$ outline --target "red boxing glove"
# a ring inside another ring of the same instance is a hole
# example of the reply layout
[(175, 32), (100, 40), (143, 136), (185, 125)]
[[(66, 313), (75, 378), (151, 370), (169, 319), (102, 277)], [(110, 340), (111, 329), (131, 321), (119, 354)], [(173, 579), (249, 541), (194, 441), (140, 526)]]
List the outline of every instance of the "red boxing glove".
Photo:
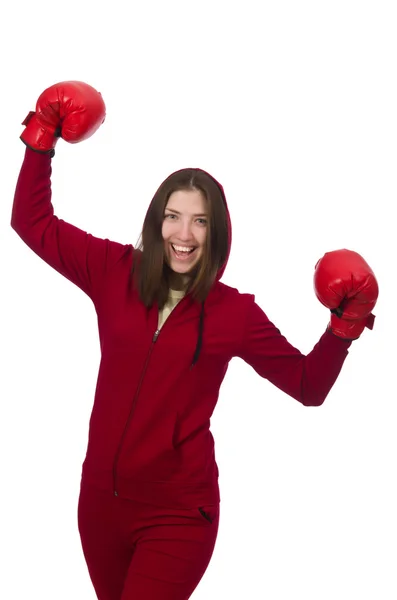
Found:
[(372, 312), (378, 297), (378, 283), (372, 270), (366, 262), (358, 253), (344, 249), (326, 253), (316, 264), (314, 278), (314, 290), (319, 301), (332, 311), (329, 327), (333, 333), (339, 337), (351, 340), (358, 339), (365, 327), (372, 329), (375, 317)]
[(29, 148), (38, 152), (54, 154), (54, 149), (59, 137), (70, 143), (78, 143), (92, 136), (104, 121), (106, 114), (106, 108), (101, 94), (88, 84), (78, 81), (66, 81), (54, 85), (46, 89), (39, 97), (36, 104), (36, 112), (29, 112), (22, 124), (26, 126), (20, 138)]

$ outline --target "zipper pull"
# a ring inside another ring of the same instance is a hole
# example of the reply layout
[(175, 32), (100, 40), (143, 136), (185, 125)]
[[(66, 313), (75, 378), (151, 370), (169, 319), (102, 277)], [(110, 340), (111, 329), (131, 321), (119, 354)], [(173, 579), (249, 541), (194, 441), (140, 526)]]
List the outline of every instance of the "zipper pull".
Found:
[(160, 329), (159, 329), (154, 333), (153, 340), (152, 339), (153, 343), (156, 342), (157, 339), (159, 335), (160, 331)]

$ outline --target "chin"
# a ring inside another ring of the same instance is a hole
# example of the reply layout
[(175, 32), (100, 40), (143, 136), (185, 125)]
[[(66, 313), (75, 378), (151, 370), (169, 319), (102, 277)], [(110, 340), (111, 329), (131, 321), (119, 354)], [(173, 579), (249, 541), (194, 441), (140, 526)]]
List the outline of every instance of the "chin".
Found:
[(171, 262), (171, 263), (170, 267), (173, 272), (180, 274), (189, 274), (196, 268), (197, 264), (197, 262), (192, 265), (188, 266), (189, 265), (183, 266), (185, 265), (176, 265)]

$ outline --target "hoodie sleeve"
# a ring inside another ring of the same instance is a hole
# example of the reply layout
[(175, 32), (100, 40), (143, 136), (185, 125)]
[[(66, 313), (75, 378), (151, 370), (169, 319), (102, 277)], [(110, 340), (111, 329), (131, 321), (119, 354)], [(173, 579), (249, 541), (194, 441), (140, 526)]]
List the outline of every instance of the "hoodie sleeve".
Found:
[(346, 359), (351, 342), (338, 337), (327, 329), (309, 354), (303, 355), (299, 350), (292, 346), (269, 319), (251, 296), (252, 301), (249, 306), (245, 330), (238, 356), (251, 366), (261, 377), (265, 378), (285, 393), (307, 406), (318, 406), (323, 403), (334, 384)]
[(50, 155), (35, 152), (27, 147), (17, 183), (12, 210), (11, 226), (25, 243), (44, 261), (82, 290), (95, 302), (107, 271), (126, 251), (131, 246), (124, 246), (116, 242), (97, 238), (56, 217), (51, 200), (51, 175), (52, 171)]

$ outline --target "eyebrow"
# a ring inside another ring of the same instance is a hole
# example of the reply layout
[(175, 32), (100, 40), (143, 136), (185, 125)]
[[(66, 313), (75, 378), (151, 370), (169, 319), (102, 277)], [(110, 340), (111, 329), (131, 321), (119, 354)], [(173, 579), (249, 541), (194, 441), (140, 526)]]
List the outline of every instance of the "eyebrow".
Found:
[[(173, 213), (180, 215), (181, 213), (179, 211), (166, 207), (166, 211), (167, 210)], [(193, 215), (195, 217), (205, 217), (208, 215), (205, 213), (202, 213)]]

